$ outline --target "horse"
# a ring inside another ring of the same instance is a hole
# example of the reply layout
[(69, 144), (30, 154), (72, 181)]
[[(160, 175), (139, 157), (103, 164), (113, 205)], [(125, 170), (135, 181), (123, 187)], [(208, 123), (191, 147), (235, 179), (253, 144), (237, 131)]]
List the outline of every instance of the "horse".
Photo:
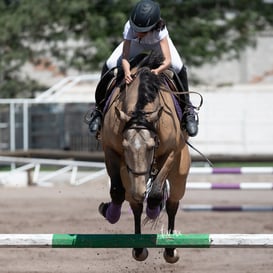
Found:
[[(172, 93), (163, 81), (162, 76), (153, 74), (151, 69), (160, 65), (163, 57), (151, 54), (140, 64), (132, 70), (133, 81), (128, 86), (124, 82), (115, 88), (109, 100), (108, 107), (104, 115), (100, 136), (105, 158), (106, 169), (111, 181), (110, 192), (111, 202), (103, 203), (98, 207), (100, 212), (112, 225), (120, 219), (122, 202), (128, 201), (133, 212), (135, 234), (141, 234), (141, 217), (143, 212), (144, 202), (146, 205), (146, 214), (148, 218), (156, 220), (159, 215), (163, 206), (164, 192), (167, 180), (169, 191), (164, 204), (168, 217), (168, 232), (172, 234), (175, 229), (175, 219), (179, 204), (185, 192), (186, 182), (191, 162), (189, 151), (186, 142), (188, 136), (186, 132), (181, 129), (180, 121), (177, 114)], [(179, 257), (178, 251), (174, 248), (165, 248), (164, 257), (167, 263), (174, 263), (178, 261)], [(148, 250), (144, 248), (136, 248), (132, 250), (133, 257), (139, 261), (144, 261), (148, 255)]]

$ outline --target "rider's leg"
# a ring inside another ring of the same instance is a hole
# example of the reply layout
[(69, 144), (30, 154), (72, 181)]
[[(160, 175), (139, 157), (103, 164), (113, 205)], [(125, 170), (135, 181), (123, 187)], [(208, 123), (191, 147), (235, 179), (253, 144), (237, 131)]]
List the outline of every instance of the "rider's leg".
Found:
[[(100, 129), (102, 121), (102, 114), (104, 103), (104, 101), (107, 89), (107, 86), (109, 82), (103, 81), (100, 80), (100, 82), (96, 89), (95, 94), (96, 105), (94, 110), (91, 114), (89, 124), (89, 131), (93, 134), (94, 134)], [(101, 73), (101, 80), (104, 76), (109, 70), (107, 65), (105, 61)], [(104, 84), (106, 86), (101, 86)]]
[[(191, 104), (188, 92), (187, 94), (180, 94), (179, 98), (180, 104), (181, 107), (183, 112), (182, 125), (187, 131), (189, 135), (190, 136), (194, 136), (197, 134), (198, 130), (198, 119)], [(172, 67), (177, 74), (180, 87), (178, 89), (185, 92), (185, 91), (189, 91), (186, 67), (184, 66), (180, 56), (178, 52), (171, 39), (169, 38), (168, 37), (168, 42), (171, 53)]]
[(100, 128), (101, 127), (102, 117), (102, 113), (104, 105), (107, 88), (110, 80), (109, 81), (111, 71), (113, 68), (118, 66), (120, 61), (121, 61), (121, 57), (123, 48), (123, 42), (121, 42), (112, 53), (105, 63), (102, 69), (101, 75), (101, 79), (96, 89), (95, 97), (96, 101), (96, 107), (94, 111), (92, 113), (90, 117), (89, 125), (89, 129), (92, 134), (96, 133)]
[[(198, 132), (198, 118), (190, 101), (190, 97), (189, 93), (184, 93), (186, 94), (181, 94), (179, 95), (180, 101), (180, 105), (183, 111), (182, 126), (184, 126), (188, 133), (190, 137), (196, 136)], [(183, 65), (182, 69), (180, 70), (178, 74), (177, 74), (181, 83), (180, 84), (182, 88), (182, 91), (189, 91), (187, 75), (186, 67)]]

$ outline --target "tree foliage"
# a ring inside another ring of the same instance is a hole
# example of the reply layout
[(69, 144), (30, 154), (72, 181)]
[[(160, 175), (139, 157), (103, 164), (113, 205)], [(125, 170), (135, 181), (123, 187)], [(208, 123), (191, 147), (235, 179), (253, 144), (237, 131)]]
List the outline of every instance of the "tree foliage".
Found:
[[(99, 69), (106, 58), (122, 39), (123, 24), (127, 21), (131, 9), (137, 0), (30, 0), (0, 0), (0, 85), (1, 97), (10, 97), (22, 92), (22, 86), (31, 93), (38, 85), (29, 79), (21, 78), (20, 67), (27, 62), (35, 63), (43, 56), (49, 56), (63, 72), (68, 68), (73, 67), (80, 71), (88, 72)], [(169, 32), (176, 46), (186, 62), (191, 65), (199, 65), (206, 62), (212, 62), (221, 58), (223, 54), (227, 54), (231, 57), (237, 57), (240, 51), (249, 44), (254, 44), (256, 33), (273, 25), (273, 5), (266, 4), (261, 0), (242, 0), (238, 1), (228, 0), (159, 0), (163, 19), (166, 21)]]

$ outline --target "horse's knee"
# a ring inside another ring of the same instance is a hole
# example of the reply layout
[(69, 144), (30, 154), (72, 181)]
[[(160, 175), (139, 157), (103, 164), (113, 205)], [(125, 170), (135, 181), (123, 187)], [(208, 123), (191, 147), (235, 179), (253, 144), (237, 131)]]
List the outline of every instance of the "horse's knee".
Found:
[(159, 206), (162, 202), (162, 200), (163, 196), (157, 196), (156, 198), (148, 196), (150, 197), (147, 200), (147, 207), (148, 205), (149, 209), (153, 209)]
[(153, 184), (152, 188), (149, 194), (148, 199), (147, 201), (150, 208), (153, 207), (157, 206), (161, 201), (163, 198), (163, 192), (160, 185), (156, 184)]

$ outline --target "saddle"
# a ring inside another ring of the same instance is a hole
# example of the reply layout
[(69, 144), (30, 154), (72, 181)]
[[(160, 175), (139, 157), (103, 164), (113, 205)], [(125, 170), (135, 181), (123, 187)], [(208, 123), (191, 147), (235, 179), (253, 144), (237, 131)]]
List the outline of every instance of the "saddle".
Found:
[(176, 111), (178, 117), (180, 121), (182, 120), (182, 116), (183, 116), (181, 105), (179, 99), (178, 93), (182, 90), (184, 89), (178, 76), (176, 72), (171, 69), (170, 69), (163, 71), (163, 75), (164, 79), (167, 89), (171, 91), (171, 93), (173, 101)]

